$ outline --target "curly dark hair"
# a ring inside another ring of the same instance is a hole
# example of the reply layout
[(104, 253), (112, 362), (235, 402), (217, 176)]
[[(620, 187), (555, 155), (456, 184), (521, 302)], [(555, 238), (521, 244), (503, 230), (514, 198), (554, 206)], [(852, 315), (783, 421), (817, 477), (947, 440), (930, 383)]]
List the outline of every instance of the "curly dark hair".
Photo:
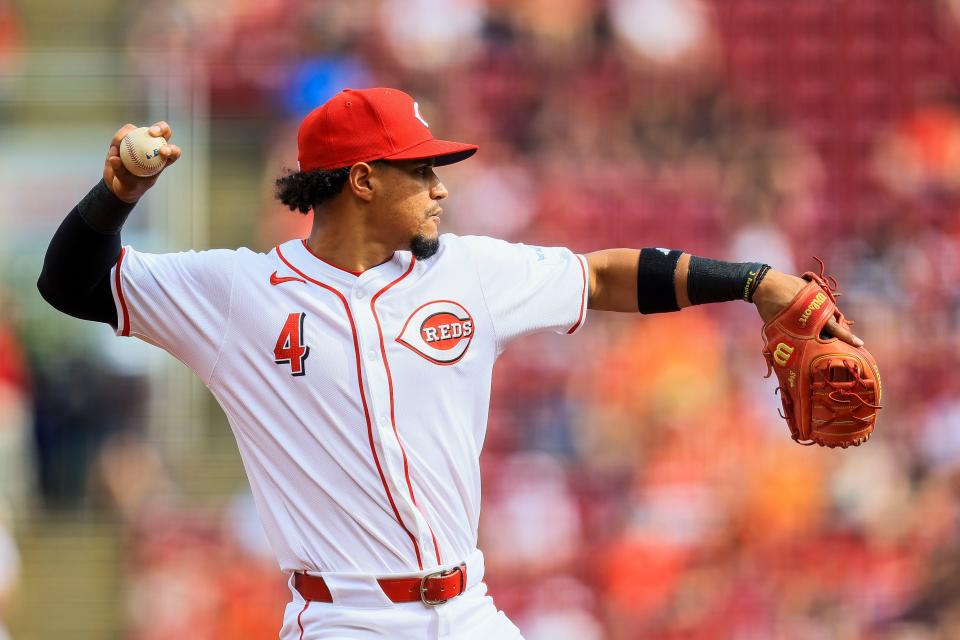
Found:
[(331, 199), (339, 194), (349, 175), (350, 167), (329, 170), (295, 171), (289, 172), (275, 180), (275, 197), (292, 211), (297, 210), (301, 213), (306, 214), (313, 208)]

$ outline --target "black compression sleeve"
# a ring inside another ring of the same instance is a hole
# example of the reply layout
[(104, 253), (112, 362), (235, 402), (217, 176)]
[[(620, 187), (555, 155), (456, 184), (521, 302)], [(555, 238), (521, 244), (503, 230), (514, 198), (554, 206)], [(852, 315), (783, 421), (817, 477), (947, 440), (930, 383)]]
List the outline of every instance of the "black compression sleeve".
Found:
[(687, 280), (687, 289), (688, 297), (692, 305), (737, 300), (752, 301), (752, 293), (759, 281), (766, 272), (761, 270), (765, 265), (758, 263), (730, 263), (691, 255)]
[(120, 228), (134, 205), (119, 201), (101, 180), (66, 217), (52, 238), (44, 259), (43, 268), (37, 283), (38, 289), (45, 300), (58, 310), (81, 319), (103, 322), (116, 327), (117, 319), (109, 278), (111, 269), (119, 257), (121, 250)]
[(118, 234), (135, 204), (128, 203), (121, 200), (110, 190), (104, 181), (100, 180), (76, 206), (81, 216), (93, 230), (103, 234)]

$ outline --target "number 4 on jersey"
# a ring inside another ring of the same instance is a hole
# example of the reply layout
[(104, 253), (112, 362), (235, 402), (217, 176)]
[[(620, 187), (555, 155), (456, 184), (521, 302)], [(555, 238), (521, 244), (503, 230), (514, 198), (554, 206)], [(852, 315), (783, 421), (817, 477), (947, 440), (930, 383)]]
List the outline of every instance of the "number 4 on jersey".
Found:
[(279, 336), (274, 351), (276, 364), (291, 364), (291, 376), (305, 376), (304, 360), (309, 356), (309, 346), (304, 346), (302, 338), (305, 312), (289, 313)]

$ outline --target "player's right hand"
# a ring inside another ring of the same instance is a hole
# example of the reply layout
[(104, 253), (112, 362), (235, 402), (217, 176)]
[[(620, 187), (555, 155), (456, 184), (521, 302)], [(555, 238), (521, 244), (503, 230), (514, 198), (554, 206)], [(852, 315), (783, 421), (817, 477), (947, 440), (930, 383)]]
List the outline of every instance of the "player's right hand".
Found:
[[(146, 177), (138, 177), (127, 170), (120, 157), (119, 145), (127, 133), (138, 127), (132, 124), (126, 124), (116, 132), (112, 139), (104, 165), (103, 180), (111, 191), (120, 199), (129, 203), (135, 203), (150, 188), (155, 184), (162, 171), (152, 176)], [(167, 122), (161, 121), (150, 126), (150, 135), (161, 136), (166, 139), (168, 143), (160, 148), (160, 155), (167, 160), (164, 170), (176, 161), (181, 155), (181, 149), (177, 146), (169, 143), (172, 136), (172, 130)]]

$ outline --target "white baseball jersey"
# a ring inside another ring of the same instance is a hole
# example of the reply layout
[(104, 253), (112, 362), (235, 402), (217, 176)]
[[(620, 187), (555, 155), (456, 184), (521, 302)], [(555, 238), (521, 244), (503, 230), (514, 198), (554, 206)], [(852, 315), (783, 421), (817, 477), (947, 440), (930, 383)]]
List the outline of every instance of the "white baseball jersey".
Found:
[(587, 260), (563, 248), (541, 248), (486, 238), (444, 234), (437, 254), (421, 262), (402, 250), (385, 263), (355, 275), (315, 257), (302, 239), (289, 241), (264, 254), (245, 249), (146, 255), (125, 246), (111, 278), (118, 319), (117, 335), (136, 336), (166, 350), (193, 370), (216, 396), (234, 432), (264, 528), (283, 570), (388, 574), (414, 573), (463, 560), (476, 549), (481, 487), (478, 461), (486, 429), (493, 364), (511, 340), (543, 329), (569, 335), (583, 326), (587, 310)]

